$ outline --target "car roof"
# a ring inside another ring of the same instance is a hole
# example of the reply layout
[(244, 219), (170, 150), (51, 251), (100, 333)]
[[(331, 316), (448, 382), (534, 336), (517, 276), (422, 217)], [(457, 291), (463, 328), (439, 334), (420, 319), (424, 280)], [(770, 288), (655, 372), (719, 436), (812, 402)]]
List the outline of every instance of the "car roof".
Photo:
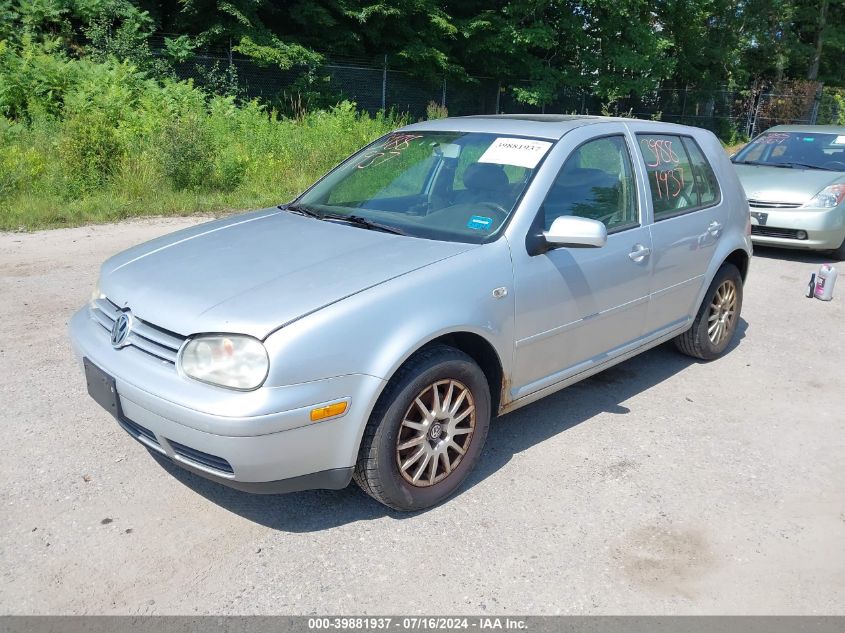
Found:
[(571, 130), (588, 125), (611, 122), (632, 122), (650, 124), (663, 129), (676, 131), (698, 129), (675, 124), (631, 118), (584, 115), (546, 114), (499, 114), (497, 115), (479, 115), (459, 117), (451, 117), (424, 121), (403, 127), (401, 131), (443, 131), (476, 132), (545, 138), (557, 140)]
[(787, 132), (809, 132), (820, 133), (845, 134), (845, 126), (833, 125), (792, 125), (786, 124), (772, 127), (767, 129), (766, 132), (774, 131)]

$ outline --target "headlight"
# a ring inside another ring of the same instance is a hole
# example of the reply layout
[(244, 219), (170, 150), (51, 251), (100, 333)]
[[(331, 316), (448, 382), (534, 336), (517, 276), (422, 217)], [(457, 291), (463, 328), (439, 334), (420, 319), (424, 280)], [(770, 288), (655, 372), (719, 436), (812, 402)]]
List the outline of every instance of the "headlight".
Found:
[(206, 335), (193, 338), (186, 343), (180, 354), (180, 369), (189, 377), (219, 386), (243, 390), (250, 390), (259, 387), (267, 376), (269, 365), (268, 355), (265, 348), (261, 342), (251, 337), (239, 335)]
[(803, 205), (804, 207), (823, 208), (832, 208), (840, 204), (845, 198), (845, 184), (835, 184), (827, 187), (820, 192), (807, 203)]
[(100, 279), (98, 278), (97, 282), (92, 290), (89, 301), (89, 305), (93, 305), (96, 300), (104, 298), (104, 296), (101, 292), (100, 287)]

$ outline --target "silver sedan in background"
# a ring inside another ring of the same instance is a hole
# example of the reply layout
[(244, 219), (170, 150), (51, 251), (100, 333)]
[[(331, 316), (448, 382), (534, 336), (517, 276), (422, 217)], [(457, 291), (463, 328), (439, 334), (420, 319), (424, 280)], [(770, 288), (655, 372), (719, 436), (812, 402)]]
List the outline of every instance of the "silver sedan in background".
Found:
[(752, 241), (756, 244), (789, 248), (832, 251), (834, 258), (845, 261), (845, 126), (782, 125), (770, 129), (754, 139), (732, 158), (748, 198), (752, 220)]
[(313, 488), (343, 488), (353, 479), (376, 500), (402, 511), (430, 507), (454, 493), (479, 460), (492, 417), (525, 405), (665, 341), (674, 340), (682, 352), (707, 361), (726, 352), (737, 329), (751, 250), (748, 209), (743, 190), (717, 138), (704, 130), (656, 122), (572, 116), (493, 116), (444, 119), (410, 125), (379, 139), (350, 157), (290, 204), (210, 222), (132, 248), (106, 261), (90, 300), (70, 321), (71, 338), (84, 368), (90, 395), (148, 450), (206, 478), (251, 492), (283, 492)]

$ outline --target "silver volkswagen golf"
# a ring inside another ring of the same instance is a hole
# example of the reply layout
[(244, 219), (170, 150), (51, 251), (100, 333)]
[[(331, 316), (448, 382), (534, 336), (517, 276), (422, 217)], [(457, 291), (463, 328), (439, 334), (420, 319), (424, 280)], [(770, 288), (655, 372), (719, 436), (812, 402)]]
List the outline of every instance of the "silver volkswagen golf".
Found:
[(724, 354), (737, 329), (751, 250), (749, 214), (744, 192), (716, 137), (700, 129), (649, 121), (549, 115), (451, 118), (410, 125), (379, 139), (347, 159), (290, 204), (202, 224), (137, 246), (106, 260), (89, 303), (73, 316), (69, 329), (92, 396), (144, 447), (199, 475), (245, 491), (266, 493), (347, 486), (352, 478), (379, 502), (403, 511), (429, 507), (452, 495), (479, 460), (492, 417), (514, 410), (670, 339), (685, 353), (707, 361)]

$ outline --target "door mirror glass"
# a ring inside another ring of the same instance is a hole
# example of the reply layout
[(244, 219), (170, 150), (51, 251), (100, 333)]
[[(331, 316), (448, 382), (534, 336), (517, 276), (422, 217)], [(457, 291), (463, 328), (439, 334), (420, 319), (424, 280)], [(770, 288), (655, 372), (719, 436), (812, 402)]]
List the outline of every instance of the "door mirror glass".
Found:
[(560, 216), (553, 221), (549, 230), (543, 233), (546, 242), (553, 247), (592, 247), (596, 248), (604, 246), (607, 241), (607, 230), (605, 224), (601, 221), (575, 216)]

